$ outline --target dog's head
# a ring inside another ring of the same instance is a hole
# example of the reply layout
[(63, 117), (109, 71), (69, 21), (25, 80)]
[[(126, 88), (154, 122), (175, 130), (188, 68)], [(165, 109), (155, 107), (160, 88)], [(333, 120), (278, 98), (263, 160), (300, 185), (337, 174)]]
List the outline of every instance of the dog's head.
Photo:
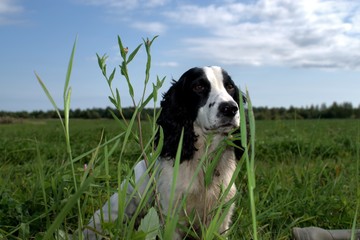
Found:
[(212, 67), (192, 68), (185, 72), (178, 81), (174, 81), (172, 86), (164, 95), (161, 105), (162, 110), (157, 123), (163, 128), (164, 134), (164, 143), (161, 155), (164, 157), (175, 157), (182, 129), (184, 129), (183, 147), (181, 160), (190, 160), (196, 150), (194, 144), (197, 138), (193, 127), (199, 127), (203, 133), (226, 134), (239, 126), (240, 119), (239, 110), (239, 91), (231, 78), (226, 71), (219, 67), (213, 66)]
[[(201, 128), (204, 133), (211, 131), (216, 132), (227, 132), (239, 126), (239, 112), (238, 99), (239, 91), (230, 77), (226, 72), (219, 67), (205, 67), (200, 71), (204, 73), (190, 82), (187, 88), (191, 90), (192, 95), (195, 100), (196, 98), (198, 103), (197, 116), (194, 123)], [(194, 71), (191, 69), (190, 74)]]

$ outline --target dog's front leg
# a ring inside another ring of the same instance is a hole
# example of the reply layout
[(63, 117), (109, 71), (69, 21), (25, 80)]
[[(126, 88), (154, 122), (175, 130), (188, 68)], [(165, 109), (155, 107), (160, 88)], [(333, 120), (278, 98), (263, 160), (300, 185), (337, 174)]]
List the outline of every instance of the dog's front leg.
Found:
[[(144, 160), (140, 161), (134, 168), (135, 182), (135, 186), (133, 186), (128, 182), (126, 185), (126, 180), (123, 181), (120, 187), (124, 190), (125, 186), (127, 186), (126, 191), (122, 191), (127, 194), (125, 200), (127, 204), (125, 208), (125, 215), (130, 218), (132, 217), (136, 210), (140, 201), (139, 197), (143, 195), (147, 185), (149, 181), (149, 177), (147, 172), (147, 168), (146, 164)], [(101, 224), (104, 222), (112, 222), (119, 218), (118, 217), (119, 198), (118, 193), (114, 193), (107, 202), (103, 205), (101, 209), (98, 209), (91, 218), (87, 226), (83, 232), (85, 239), (90, 240), (94, 240), (100, 237), (94, 231), (90, 230), (93, 229), (97, 232), (101, 233), (102, 231)], [(138, 192), (134, 192), (136, 188)], [(129, 199), (130, 195), (133, 198)]]

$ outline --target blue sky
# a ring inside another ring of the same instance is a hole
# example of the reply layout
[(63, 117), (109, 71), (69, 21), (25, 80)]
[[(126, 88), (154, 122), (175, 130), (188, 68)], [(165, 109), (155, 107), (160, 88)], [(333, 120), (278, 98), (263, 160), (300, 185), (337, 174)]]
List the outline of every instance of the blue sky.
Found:
[[(71, 108), (79, 108), (106, 107), (111, 105), (107, 97), (110, 92), (97, 64), (96, 53), (110, 56), (107, 63), (110, 68), (116, 67), (121, 63), (117, 42), (117, 35), (121, 37), (124, 43), (131, 51), (145, 38), (159, 35), (152, 48), (152, 68), (151, 81), (155, 81), (157, 75), (161, 77), (166, 76), (166, 81), (160, 92), (165, 92), (170, 85), (171, 79), (177, 79), (188, 69), (195, 66), (218, 65), (226, 69), (238, 85), (249, 90), (253, 105), (273, 107), (305, 106), (347, 102), (351, 102), (355, 106), (360, 105), (360, 73), (360, 2), (356, 0), (350, 1), (342, 0), (245, 0), (241, 1), (229, 0), (196, 1), (164, 0), (67, 0), (57, 1), (35, 0), (0, 0), (0, 53), (2, 59), (0, 66), (0, 110), (10, 111), (31, 110), (48, 110), (52, 108), (35, 77), (34, 70), (38, 73), (48, 87), (60, 107), (62, 107), (62, 93), (68, 61), (74, 40), (78, 37), (74, 66), (71, 80), (72, 94)], [(130, 69), (130, 74), (138, 99), (143, 87), (145, 56), (145, 51), (143, 47)], [(115, 81), (121, 93), (123, 106), (131, 105), (125, 81), (118, 72)]]

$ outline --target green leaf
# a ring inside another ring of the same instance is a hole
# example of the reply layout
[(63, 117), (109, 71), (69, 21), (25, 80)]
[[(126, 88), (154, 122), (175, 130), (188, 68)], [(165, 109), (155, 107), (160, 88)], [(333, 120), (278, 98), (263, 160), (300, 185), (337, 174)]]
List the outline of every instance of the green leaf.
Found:
[(150, 100), (154, 98), (154, 91), (157, 94), (158, 91), (162, 86), (165, 79), (165, 77), (163, 77), (160, 81), (158, 77), (158, 80), (156, 85), (153, 85), (155, 88), (142, 103), (139, 107), (140, 111), (141, 110), (150, 102)]
[(133, 59), (142, 45), (143, 44), (139, 44), (137, 48), (130, 54), (128, 60), (127, 59), (127, 64), (129, 64)]
[(206, 165), (205, 176), (205, 180), (204, 178), (205, 183), (205, 187), (209, 186), (212, 182), (212, 179), (214, 175), (214, 172), (216, 168), (218, 165), (219, 160), (221, 159), (221, 155), (223, 154), (224, 150), (223, 146), (216, 149), (216, 155), (212, 158), (209, 165), (207, 167)]
[(117, 106), (116, 104), (117, 108), (121, 108), (121, 100), (119, 92), (117, 88), (116, 89), (116, 100)]
[(59, 118), (61, 119), (61, 115), (59, 111), (59, 109), (56, 104), (56, 102), (55, 102), (47, 88), (37, 73), (35, 72), (36, 77), (38, 81), (46, 95), (53, 106)]
[(146, 86), (149, 80), (151, 65), (151, 54), (150, 52), (151, 46), (153, 42), (158, 36), (158, 35), (151, 40), (147, 39), (143, 39), (144, 42), (147, 55), (146, 69), (145, 72), (145, 86)]
[(55, 102), (47, 88), (41, 79), (35, 71), (35, 74), (38, 81), (46, 95), (53, 106), (58, 116), (64, 131), (65, 133), (65, 126), (60, 112), (58, 106), (57, 108), (56, 102)]
[(72, 50), (70, 58), (68, 65), (68, 69), (67, 70), (65, 82), (64, 89), (64, 100), (66, 97), (66, 93), (67, 93), (70, 80), (70, 78), (72, 70), (74, 56), (76, 48), (77, 38), (78, 37), (76, 37)]
[(253, 188), (257, 187), (256, 186), (255, 181), (255, 140), (255, 133), (256, 135), (255, 128), (255, 119), (253, 111), (252, 105), (248, 91), (247, 89), (246, 92), (246, 96), (248, 100), (248, 114), (250, 133), (250, 146), (251, 150), (250, 154), (250, 163), (251, 169), (253, 172), (253, 179), (252, 177), (253, 184)]
[(125, 76), (126, 77), (127, 76), (127, 72), (125, 62), (121, 62), (123, 63), (120, 65), (119, 65), (121, 73), (121, 75)]
[(65, 115), (67, 112), (67, 116), (69, 114), (70, 106), (71, 97), (72, 89), (73, 88), (69, 87), (65, 95), (65, 100), (64, 98), (65, 102), (64, 110), (65, 114), (64, 112)]
[(149, 211), (146, 216), (142, 219), (139, 227), (138, 230), (143, 232), (146, 233), (146, 238), (144, 239), (156, 239), (158, 232), (160, 228), (160, 224), (159, 217), (156, 210), (153, 207), (149, 209)]
[(134, 97), (134, 90), (132, 85), (129, 79), (127, 78), (126, 78), (129, 90), (129, 93), (132, 98)]
[(153, 84), (153, 96), (154, 102), (157, 102), (157, 98), (158, 94), (157, 95), (158, 92), (156, 88), (156, 86), (153, 82), (152, 86)]
[(125, 49), (122, 43), (120, 36), (118, 36), (118, 43), (120, 51), (120, 53), (123, 59), (125, 60), (126, 58), (127, 51)]
[(98, 67), (99, 65), (100, 69), (103, 69), (103, 62), (104, 54), (103, 57), (101, 57), (96, 53), (97, 58), (98, 62)]
[(117, 103), (115, 99), (110, 96), (108, 96), (109, 99), (111, 103), (115, 106), (117, 106)]
[(120, 120), (112, 110), (109, 110), (110, 113), (116, 122), (118, 122), (118, 123), (121, 128), (121, 129), (125, 131), (127, 128), (124, 124), (123, 121)]
[(146, 233), (145, 233), (142, 231), (132, 231), (131, 233), (131, 237), (129, 237), (133, 240), (142, 240), (146, 239)]
[(114, 69), (110, 75), (108, 81), (108, 83), (110, 86), (113, 80), (115, 75), (116, 70), (114, 67)]

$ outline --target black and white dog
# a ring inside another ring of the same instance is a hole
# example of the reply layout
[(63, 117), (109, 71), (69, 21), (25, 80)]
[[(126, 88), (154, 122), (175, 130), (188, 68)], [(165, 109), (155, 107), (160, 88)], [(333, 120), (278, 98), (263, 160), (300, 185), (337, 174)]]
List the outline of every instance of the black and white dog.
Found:
[[(193, 213), (197, 216), (193, 227), (195, 228), (199, 226), (196, 222), (201, 220), (203, 225), (208, 226), (212, 218), (212, 213), (225, 189), (230, 188), (224, 200), (229, 201), (236, 195), (236, 187), (231, 181), (238, 161), (243, 153), (240, 148), (235, 148), (229, 145), (223, 149), (213, 174), (211, 183), (205, 186), (204, 173), (203, 168), (196, 172), (203, 156), (216, 152), (217, 148), (231, 132), (238, 131), (240, 122), (239, 107), (239, 100), (246, 101), (245, 97), (241, 94), (228, 73), (221, 68), (216, 66), (211, 67), (193, 68), (185, 72), (178, 81), (174, 81), (169, 90), (165, 93), (161, 102), (161, 112), (157, 122), (163, 130), (164, 137), (162, 150), (156, 164), (160, 170), (156, 180), (156, 187), (163, 212), (165, 215), (168, 211), (173, 178), (175, 159), (181, 134), (183, 130), (183, 141), (180, 162), (173, 203), (186, 196), (186, 204), (179, 214), (185, 216), (185, 214)], [(95, 213), (88, 226), (101, 232), (100, 210), (102, 213), (104, 221), (108, 221), (109, 217), (113, 220), (117, 219), (118, 209), (118, 195), (114, 194), (104, 206)], [(149, 179), (145, 162), (141, 161), (134, 167), (135, 177), (135, 182), (145, 178), (136, 188), (141, 196)], [(233, 202), (224, 220), (218, 229), (219, 233), (223, 233), (230, 227), (234, 204)], [(134, 198), (126, 207), (125, 214), (131, 216), (135, 212), (139, 199)], [(84, 231), (86, 239), (96, 239), (96, 234), (88, 229)], [(182, 239), (184, 234), (181, 230), (177, 230), (173, 239)], [(127, 193), (132, 193), (135, 189), (129, 185)], [(241, 145), (238, 139), (234, 144)], [(208, 140), (211, 135), (210, 145)]]

